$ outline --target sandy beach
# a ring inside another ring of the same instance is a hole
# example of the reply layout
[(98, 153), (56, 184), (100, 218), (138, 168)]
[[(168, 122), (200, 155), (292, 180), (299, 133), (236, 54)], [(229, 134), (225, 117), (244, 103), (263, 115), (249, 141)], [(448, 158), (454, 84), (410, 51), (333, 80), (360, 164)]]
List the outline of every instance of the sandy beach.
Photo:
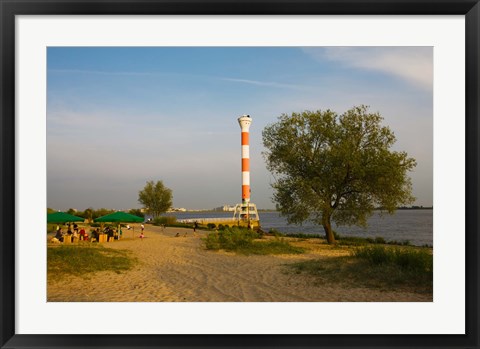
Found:
[(138, 261), (131, 270), (119, 274), (112, 272), (98, 272), (85, 277), (70, 276), (59, 281), (48, 280), (47, 301), (52, 302), (306, 302), (310, 301), (321, 302), (432, 302), (432, 295), (406, 292), (375, 290), (328, 283), (304, 274), (295, 274), (285, 265), (308, 259), (328, 258), (349, 253), (345, 250), (333, 249), (326, 245), (321, 245), (314, 239), (302, 241), (310, 248), (306, 254), (297, 255), (242, 256), (233, 253), (209, 251), (203, 248), (201, 238), (207, 233), (200, 231), (194, 237), (192, 229), (178, 228), (164, 228), (147, 225), (145, 231), (145, 240), (138, 239), (139, 228), (135, 228), (135, 238), (131, 238), (131, 231), (124, 232), (126, 239), (104, 244), (107, 248), (129, 250)]

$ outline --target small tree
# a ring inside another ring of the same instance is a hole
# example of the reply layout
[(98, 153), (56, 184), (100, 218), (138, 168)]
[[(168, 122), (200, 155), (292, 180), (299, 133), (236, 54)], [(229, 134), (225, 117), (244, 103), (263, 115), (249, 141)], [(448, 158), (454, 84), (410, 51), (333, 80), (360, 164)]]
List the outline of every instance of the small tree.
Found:
[(396, 142), (394, 134), (389, 128), (381, 125), (382, 117), (377, 113), (368, 113), (368, 107), (360, 106), (352, 109), (340, 116), (331, 110), (313, 112), (309, 111), (280, 116), (278, 122), (268, 126), (263, 131), (263, 142), (267, 150), (264, 154), (268, 169), (278, 177), (273, 185), (274, 191), (274, 200), (282, 215), (286, 216), (289, 223), (300, 223), (310, 220), (323, 226), (328, 243), (335, 242), (331, 222), (341, 225), (357, 225), (364, 226), (376, 207), (381, 207), (389, 213), (393, 213), (398, 205), (413, 203), (414, 199), (411, 194), (411, 181), (407, 174), (417, 163), (404, 152), (390, 151), (391, 146)]
[(142, 209), (131, 209), (127, 212), (130, 214), (138, 216), (144, 218), (145, 215), (144, 214), (141, 210)]
[(88, 207), (90, 208), (85, 209), (83, 213), (83, 216), (89, 223), (93, 221), (93, 217), (94, 211), (92, 207)]
[(116, 212), (113, 210), (108, 209), (104, 208), (99, 208), (101, 209), (93, 210), (92, 213), (92, 218), (95, 219), (106, 215), (112, 213)]
[(172, 192), (170, 188), (165, 187), (162, 181), (158, 181), (155, 183), (152, 181), (148, 181), (144, 189), (139, 192), (139, 196), (138, 200), (143, 206), (148, 213), (153, 215), (154, 218), (167, 211), (172, 205)]

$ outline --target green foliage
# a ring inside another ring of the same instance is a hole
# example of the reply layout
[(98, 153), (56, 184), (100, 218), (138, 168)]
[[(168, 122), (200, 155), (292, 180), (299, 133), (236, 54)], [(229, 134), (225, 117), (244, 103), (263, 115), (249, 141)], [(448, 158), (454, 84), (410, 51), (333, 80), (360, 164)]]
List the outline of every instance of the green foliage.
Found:
[(333, 235), (336, 240), (339, 240), (341, 237), (336, 231), (332, 230)]
[(125, 250), (109, 249), (99, 245), (91, 246), (93, 245), (83, 246), (79, 245), (71, 246), (61, 246), (48, 247), (47, 254), (47, 274), (49, 278), (58, 279), (68, 275), (85, 276), (91, 273), (102, 271), (113, 271), (117, 273), (128, 270), (134, 265), (135, 259), (130, 256), (131, 251)]
[(142, 211), (141, 209), (131, 209), (127, 212), (130, 214), (140, 217), (144, 218), (145, 216), (145, 215)]
[(208, 229), (215, 229), (216, 228), (216, 224), (214, 223), (208, 223), (207, 226)]
[(394, 265), (402, 269), (411, 271), (432, 272), (433, 268), (433, 256), (427, 251), (423, 249), (404, 249), (396, 247), (397, 248), (388, 248), (381, 246), (367, 246), (369, 247), (364, 247), (353, 250), (352, 255), (358, 258), (363, 259), (374, 265), (386, 264), (387, 265)]
[(77, 213), (77, 211), (75, 209), (71, 208), (69, 208), (67, 212), (65, 212), (71, 215), (76, 215)]
[(177, 221), (176, 217), (174, 216), (161, 216), (153, 219), (153, 225), (158, 226), (163, 225), (167, 226), (171, 226), (176, 225)]
[(203, 240), (207, 249), (214, 250), (219, 250), (221, 249), (247, 255), (286, 254), (294, 254), (303, 253), (305, 250), (301, 248), (293, 246), (283, 239), (279, 239), (264, 241), (259, 241), (259, 234), (252, 230), (235, 227), (227, 228), (221, 231), (213, 233), (209, 233)]
[(95, 219), (101, 217), (105, 215), (110, 214), (115, 212), (114, 210), (110, 210), (105, 208), (99, 208), (101, 209), (93, 210), (92, 213), (92, 218)]
[(307, 239), (313, 239), (324, 238), (324, 235), (316, 234), (295, 233), (294, 233), (289, 233), (285, 236), (296, 238)]
[(376, 207), (381, 206), (389, 213), (393, 213), (397, 206), (408, 204), (414, 200), (411, 194), (411, 181), (407, 174), (416, 164), (414, 159), (408, 157), (407, 153), (390, 150), (396, 140), (392, 131), (387, 127), (381, 125), (382, 117), (377, 113), (368, 113), (368, 107), (360, 106), (351, 109), (339, 116), (331, 110), (313, 112), (309, 111), (280, 116), (278, 122), (268, 126), (263, 131), (263, 143), (267, 150), (264, 154), (268, 168), (277, 179), (273, 186), (277, 208), (287, 219), (289, 223), (299, 223), (309, 220), (324, 226), (328, 242), (335, 242), (331, 226), (331, 220), (338, 225), (357, 225), (364, 226)]
[(278, 229), (272, 228), (270, 230), (269, 228), (268, 234), (272, 235), (277, 237), (284, 236), (284, 234), (277, 230)]
[(401, 291), (403, 289), (410, 292), (425, 293), (431, 293), (433, 289), (433, 257), (429, 250), (408, 247), (389, 249), (382, 246), (368, 246), (357, 249), (352, 256), (312, 260), (287, 265), (295, 272), (310, 274), (323, 283), (328, 282), (341, 284), (347, 287), (361, 287)]
[(88, 207), (90, 208), (85, 209), (83, 213), (83, 218), (87, 219), (90, 223), (93, 219), (94, 209), (92, 207)]
[(139, 195), (138, 200), (144, 207), (148, 213), (152, 214), (154, 218), (167, 211), (172, 205), (172, 190), (164, 186), (163, 181), (157, 181), (156, 183), (153, 181), (148, 181), (145, 186), (143, 190), (139, 191)]

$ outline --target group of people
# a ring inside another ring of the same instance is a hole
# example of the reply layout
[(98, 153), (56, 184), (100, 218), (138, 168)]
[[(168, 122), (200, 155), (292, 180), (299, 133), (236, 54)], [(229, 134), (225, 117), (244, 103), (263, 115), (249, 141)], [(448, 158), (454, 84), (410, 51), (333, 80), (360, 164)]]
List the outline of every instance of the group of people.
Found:
[(69, 237), (72, 241), (79, 240), (83, 240), (87, 241), (89, 237), (84, 228), (79, 229), (78, 225), (69, 223), (67, 227), (67, 232), (66, 234), (63, 232), (61, 227), (57, 225), (56, 229), (55, 238), (59, 240), (60, 242), (64, 242), (65, 238), (65, 236)]
[[(108, 225), (102, 232), (99, 227), (91, 231), (90, 237), (83, 227), (79, 228), (77, 224), (68, 223), (67, 227), (67, 231), (65, 234), (62, 229), (59, 225), (56, 226), (54, 238), (53, 243), (57, 240), (60, 242), (64, 242), (67, 236), (70, 242), (83, 241), (100, 242), (100, 234), (106, 234), (108, 238), (107, 242), (108, 241), (119, 240), (122, 236), (122, 231), (121, 227), (118, 231)], [(143, 240), (144, 236), (145, 238), (144, 231), (145, 227), (143, 223), (140, 226), (141, 232), (139, 237)], [(125, 229), (129, 230), (132, 228), (128, 224)]]
[(109, 226), (107, 226), (101, 233), (100, 228), (96, 228), (96, 229), (92, 231), (92, 239), (96, 239), (91, 241), (93, 241), (99, 242), (100, 234), (104, 234), (107, 235), (108, 241), (111, 241), (120, 239), (122, 234), (122, 230), (120, 229), (117, 233), (117, 230)]

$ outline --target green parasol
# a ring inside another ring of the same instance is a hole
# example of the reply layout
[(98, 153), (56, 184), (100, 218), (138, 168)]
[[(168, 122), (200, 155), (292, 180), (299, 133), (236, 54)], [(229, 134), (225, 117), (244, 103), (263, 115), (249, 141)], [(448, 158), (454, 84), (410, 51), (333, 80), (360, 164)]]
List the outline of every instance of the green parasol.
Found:
[[(98, 222), (115, 222), (119, 223), (124, 222), (124, 223), (139, 222), (143, 222), (144, 220), (143, 218), (135, 215), (120, 211), (118, 211), (113, 213), (94, 219), (96, 220), (93, 221)], [(118, 231), (120, 232), (120, 227), (118, 227)], [(134, 229), (132, 232), (133, 236), (134, 234)]]
[(47, 223), (64, 223), (71, 222), (84, 221), (84, 218), (68, 214), (69, 213), (61, 212), (54, 212), (56, 213), (47, 214)]
[(126, 222), (124, 223), (131, 222), (143, 222), (144, 218), (130, 214), (125, 212), (119, 211), (115, 212), (95, 219), (94, 221), (97, 222)]

